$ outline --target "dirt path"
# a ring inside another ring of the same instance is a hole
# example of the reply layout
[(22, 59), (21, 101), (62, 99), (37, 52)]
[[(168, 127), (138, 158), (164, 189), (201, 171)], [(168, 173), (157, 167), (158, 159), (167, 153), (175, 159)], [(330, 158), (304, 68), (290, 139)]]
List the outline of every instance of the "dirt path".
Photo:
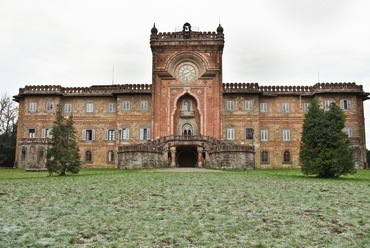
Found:
[(177, 167), (175, 168), (167, 168), (153, 169), (142, 171), (145, 172), (224, 172), (220, 170), (207, 169), (203, 168), (197, 168), (185, 167), (181, 168)]

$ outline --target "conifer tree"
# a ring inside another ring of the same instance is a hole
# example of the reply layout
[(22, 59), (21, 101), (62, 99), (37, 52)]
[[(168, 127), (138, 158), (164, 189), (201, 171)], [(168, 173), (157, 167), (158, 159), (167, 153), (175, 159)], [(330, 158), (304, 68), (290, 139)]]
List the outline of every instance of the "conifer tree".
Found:
[(47, 154), (47, 159), (46, 166), (50, 175), (54, 173), (64, 176), (67, 173), (76, 174), (79, 172), (81, 165), (79, 150), (76, 140), (76, 133), (72, 116), (65, 118), (62, 114), (60, 106), (58, 105), (56, 113), (56, 116), (51, 134), (52, 136), (49, 146)]
[(300, 162), (302, 172), (306, 175), (314, 175), (320, 177), (338, 177), (347, 174), (352, 174), (356, 172), (353, 159), (353, 152), (350, 146), (347, 135), (342, 131), (345, 126), (345, 114), (337, 105), (331, 104), (330, 109), (325, 111), (319, 107), (316, 97), (312, 102), (305, 117), (302, 134), (302, 140), (300, 152)]

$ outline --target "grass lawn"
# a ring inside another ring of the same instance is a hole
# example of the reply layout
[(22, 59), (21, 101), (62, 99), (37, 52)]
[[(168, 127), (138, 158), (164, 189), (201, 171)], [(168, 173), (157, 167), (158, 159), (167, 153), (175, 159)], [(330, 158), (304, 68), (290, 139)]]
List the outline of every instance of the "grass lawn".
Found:
[(320, 179), (303, 177), (299, 170), (272, 170), (228, 171), (221, 173), (187, 173), (149, 172), (141, 170), (83, 169), (79, 175), (63, 177), (50, 177), (44, 172), (31, 173), (13, 169), (1, 169), (0, 174), (0, 247), (250, 247), (368, 247), (370, 243), (370, 170), (360, 170), (356, 174), (338, 179)]

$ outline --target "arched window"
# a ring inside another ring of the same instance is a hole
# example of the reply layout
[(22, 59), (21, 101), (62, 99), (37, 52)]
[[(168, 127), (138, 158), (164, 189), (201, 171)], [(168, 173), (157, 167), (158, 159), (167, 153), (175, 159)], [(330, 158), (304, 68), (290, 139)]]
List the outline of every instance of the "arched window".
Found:
[(25, 161), (26, 159), (27, 151), (26, 147), (23, 147), (21, 153), (21, 161)]
[(92, 151), (90, 150), (86, 150), (85, 153), (85, 162), (92, 162)]
[(283, 154), (283, 163), (291, 163), (291, 155), (290, 151), (286, 150), (285, 150)]
[(193, 135), (193, 126), (191, 124), (187, 123), (183, 125), (182, 128), (182, 135), (187, 136)]
[(109, 150), (107, 155), (108, 157), (108, 162), (114, 162), (115, 158), (115, 155), (113, 150)]
[(261, 152), (261, 163), (269, 163), (269, 155), (268, 151), (264, 150)]

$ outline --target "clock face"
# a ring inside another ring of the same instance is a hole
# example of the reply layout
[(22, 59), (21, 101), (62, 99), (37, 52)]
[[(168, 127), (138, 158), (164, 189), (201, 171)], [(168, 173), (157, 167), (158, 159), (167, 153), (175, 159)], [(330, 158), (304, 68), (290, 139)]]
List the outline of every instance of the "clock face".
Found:
[(181, 81), (185, 83), (191, 82), (196, 79), (197, 72), (194, 66), (190, 64), (184, 64), (180, 66), (178, 70), (178, 76)]

